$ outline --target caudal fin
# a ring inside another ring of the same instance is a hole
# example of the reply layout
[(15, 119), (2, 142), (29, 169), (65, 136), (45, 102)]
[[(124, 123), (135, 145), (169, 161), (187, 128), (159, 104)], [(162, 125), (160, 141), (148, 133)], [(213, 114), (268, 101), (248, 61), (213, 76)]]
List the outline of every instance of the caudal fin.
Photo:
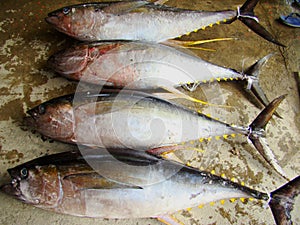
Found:
[(265, 108), (255, 119), (249, 126), (250, 131), (249, 138), (255, 147), (267, 162), (282, 176), (287, 179), (288, 179), (283, 170), (278, 163), (272, 151), (268, 145), (264, 137), (263, 136), (264, 130), (267, 124), (272, 117), (272, 116), (279, 105), (284, 99), (287, 95), (283, 95), (275, 99), (267, 106)]
[(293, 209), (295, 198), (299, 195), (300, 191), (300, 176), (299, 176), (294, 179), (278, 189), (271, 193), (271, 199), (269, 205), (273, 214), (275, 220), (277, 225), (291, 225), (293, 224), (290, 213)]
[(237, 16), (238, 17), (235, 17), (241, 21), (253, 31), (265, 39), (277, 45), (285, 47), (285, 46), (275, 39), (263, 26), (259, 24), (258, 20), (253, 11), (259, 0), (247, 0), (242, 7), (238, 9)]
[[(260, 71), (261, 69), (265, 64), (274, 54), (268, 54), (249, 67), (245, 72), (245, 78), (247, 82), (247, 86), (246, 91), (254, 95), (261, 104), (262, 105), (266, 107), (270, 102), (269, 101), (260, 85), (259, 80)], [(273, 113), (280, 118), (282, 118), (277, 112)]]

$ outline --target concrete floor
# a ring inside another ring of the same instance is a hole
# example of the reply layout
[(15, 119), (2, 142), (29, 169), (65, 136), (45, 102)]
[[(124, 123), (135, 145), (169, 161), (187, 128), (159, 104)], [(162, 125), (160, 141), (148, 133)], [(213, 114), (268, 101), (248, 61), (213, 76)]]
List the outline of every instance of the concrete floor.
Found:
[[(0, 185), (8, 180), (7, 169), (42, 155), (68, 150), (75, 147), (47, 140), (43, 141), (39, 135), (30, 131), (21, 125), (27, 110), (46, 100), (75, 91), (76, 84), (66, 80), (53, 72), (46, 67), (46, 60), (50, 55), (75, 41), (57, 32), (44, 22), (47, 13), (68, 4), (80, 3), (85, 1), (67, 0), (46, 1), (40, 0), (12, 0), (0, 2), (0, 95)], [(288, 6), (285, 1), (262, 0), (255, 10), (262, 24), (281, 42), (288, 47), (282, 48), (267, 42), (250, 31), (240, 21), (229, 25), (219, 25), (193, 34), (183, 39), (200, 40), (221, 37), (233, 37), (237, 40), (207, 44), (202, 47), (215, 48), (215, 52), (194, 50), (195, 54), (216, 64), (240, 70), (250, 65), (260, 58), (270, 53), (275, 53), (261, 72), (261, 85), (270, 100), (282, 94), (289, 94), (281, 105), (279, 112), (284, 119), (274, 118), (267, 127), (267, 140), (284, 170), (291, 179), (300, 174), (300, 152), (299, 137), (300, 133), (299, 94), (293, 72), (299, 72), (300, 52), (300, 30), (282, 25), (275, 20), (282, 13), (287, 14), (297, 9)], [(284, 179), (277, 175), (260, 157), (243, 136), (235, 139), (215, 141), (203, 144), (192, 143), (198, 147), (206, 150), (202, 153), (192, 152), (177, 152), (177, 156), (183, 161), (189, 161), (193, 166), (210, 171), (214, 169), (217, 175), (224, 173), (229, 177), (233, 177), (249, 186), (259, 190), (270, 192), (285, 183)], [(270, 210), (257, 201), (246, 203), (225, 201), (224, 205), (217, 203), (175, 213), (176, 217), (185, 224), (274, 224)], [(107, 224), (162, 224), (154, 219), (110, 220), (79, 218), (44, 211), (17, 201), (1, 193), (0, 198), (0, 224), (92, 224), (102, 225)], [(225, 103), (234, 107), (229, 111), (222, 108), (204, 108), (203, 111), (230, 123), (248, 125), (260, 110), (251, 103), (239, 88), (241, 84), (215, 83), (200, 88), (191, 95), (199, 97), (202, 92), (210, 102), (217, 102), (221, 98)], [(168, 5), (192, 9), (214, 10), (233, 9), (242, 4), (242, 0), (216, 1), (205, 1), (193, 0), (188, 1), (170, 0)], [(300, 224), (300, 203), (298, 198), (293, 215), (294, 224)], [(200, 106), (180, 101), (192, 107)]]

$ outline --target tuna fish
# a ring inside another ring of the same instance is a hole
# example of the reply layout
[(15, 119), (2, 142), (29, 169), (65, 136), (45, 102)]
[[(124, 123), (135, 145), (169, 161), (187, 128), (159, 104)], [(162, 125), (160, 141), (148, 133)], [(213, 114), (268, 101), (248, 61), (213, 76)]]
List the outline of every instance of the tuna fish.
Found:
[(87, 3), (69, 6), (64, 7), (48, 14), (46, 21), (53, 26), (59, 31), (64, 33), (79, 40), (86, 41), (111, 40), (135, 40), (155, 42), (162, 42), (179, 37), (185, 34), (216, 24), (227, 22), (231, 23), (237, 19), (240, 20), (257, 33), (269, 41), (279, 45), (283, 45), (277, 41), (258, 23), (258, 19), (254, 15), (253, 10), (259, 0), (247, 0), (243, 6), (237, 10), (230, 10), (215, 12), (188, 10), (160, 5), (155, 4), (145, 1), (127, 1), (115, 2)]
[[(171, 218), (167, 215), (180, 210), (193, 207), (210, 202), (224, 199), (241, 198), (252, 198), (268, 202), (277, 225), (285, 225), (292, 224), (290, 213), (293, 209), (294, 199), (300, 192), (300, 176), (269, 194), (258, 191), (209, 173), (171, 161), (166, 161), (161, 158), (149, 155), (145, 153), (131, 150), (110, 150), (111, 154), (102, 149), (94, 150), (85, 152), (83, 157), (77, 152), (67, 152), (41, 157), (8, 170), (12, 179), (11, 183), (3, 185), (0, 190), (24, 202), (40, 208), (60, 213), (84, 217), (109, 218), (157, 218), (163, 221)], [(100, 165), (97, 169), (92, 168), (84, 159), (93, 161), (94, 165)], [(108, 178), (104, 174), (115, 174)], [(167, 224), (178, 224), (174, 221)], [(120, 173), (114, 180), (115, 175)], [(163, 178), (162, 181), (156, 178)], [(122, 170), (119, 165), (123, 165)]]
[(178, 96), (197, 102), (197, 100), (191, 98), (176, 89), (179, 85), (191, 91), (195, 90), (198, 85), (204, 83), (215, 80), (219, 81), (224, 80), (244, 80), (248, 82), (247, 88), (252, 90), (262, 102), (266, 106), (269, 102), (259, 85), (258, 75), (261, 67), (268, 59), (272, 55), (267, 55), (256, 63), (257, 66), (248, 75), (234, 70), (215, 65), (193, 55), (164, 45), (139, 42), (127, 42), (114, 41), (110, 42), (100, 42), (89, 44), (83, 44), (74, 46), (56, 53), (49, 58), (48, 64), (53, 70), (69, 79), (91, 83), (111, 86), (120, 88), (139, 89), (152, 89), (163, 88)]
[(271, 102), (257, 117), (250, 125), (245, 127), (233, 126), (184, 107), (147, 94), (135, 91), (124, 90), (119, 92), (115, 90), (104, 90), (99, 94), (94, 94), (78, 93), (54, 99), (40, 105), (28, 111), (31, 116), (26, 118), (26, 122), (39, 132), (46, 136), (59, 141), (90, 146), (126, 148), (144, 150), (174, 145), (189, 141), (218, 136), (224, 136), (232, 134), (241, 134), (247, 136), (253, 143), (262, 156), (283, 176), (285, 175), (265, 141), (265, 133), (264, 129), (275, 110), (284, 98), (284, 96), (279, 97)]

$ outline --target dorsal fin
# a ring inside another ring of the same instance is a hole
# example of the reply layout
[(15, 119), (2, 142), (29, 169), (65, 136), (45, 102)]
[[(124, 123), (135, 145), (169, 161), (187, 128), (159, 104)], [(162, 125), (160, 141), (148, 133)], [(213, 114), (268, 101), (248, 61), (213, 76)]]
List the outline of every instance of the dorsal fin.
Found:
[(149, 4), (149, 2), (145, 1), (131, 1), (125, 2), (121, 1), (123, 2), (118, 2), (111, 4), (108, 6), (102, 9), (104, 12), (114, 14), (118, 14), (118, 15), (127, 13), (137, 9), (144, 5)]

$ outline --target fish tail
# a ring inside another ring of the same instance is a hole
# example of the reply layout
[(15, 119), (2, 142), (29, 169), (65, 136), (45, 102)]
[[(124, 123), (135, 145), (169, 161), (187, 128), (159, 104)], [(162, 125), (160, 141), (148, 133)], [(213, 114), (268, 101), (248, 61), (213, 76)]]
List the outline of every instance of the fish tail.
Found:
[[(259, 101), (262, 105), (266, 107), (270, 102), (266, 96), (263, 90), (260, 85), (259, 80), (260, 71), (261, 69), (269, 59), (270, 58), (275, 54), (272, 53), (265, 56), (256, 62), (248, 68), (245, 72), (245, 79), (247, 82), (247, 86), (246, 91), (251, 92)], [(282, 118), (276, 111), (275, 113), (274, 113), (277, 117)]]
[(263, 26), (259, 24), (258, 18), (255, 16), (254, 11), (253, 11), (259, 0), (246, 0), (246, 1), (241, 8), (238, 8), (237, 13), (237, 15), (235, 19), (239, 19), (241, 21), (248, 27), (257, 34), (264, 38), (265, 39), (275, 44), (280, 46), (285, 47), (286, 46), (282, 44), (273, 37)]
[(265, 138), (264, 137), (264, 131), (267, 124), (270, 120), (275, 111), (286, 96), (287, 95), (283, 95), (275, 99), (267, 106), (265, 108), (254, 120), (249, 126), (249, 135), (248, 137), (258, 151), (267, 162), (282, 176), (287, 179), (288, 179), (283, 170), (278, 163), (271, 149), (267, 143)]
[(272, 192), (271, 192), (269, 205), (273, 214), (275, 220), (277, 225), (291, 225), (293, 224), (290, 213), (293, 209), (295, 198), (299, 195), (300, 191), (300, 176), (299, 176), (294, 179), (276, 190)]

